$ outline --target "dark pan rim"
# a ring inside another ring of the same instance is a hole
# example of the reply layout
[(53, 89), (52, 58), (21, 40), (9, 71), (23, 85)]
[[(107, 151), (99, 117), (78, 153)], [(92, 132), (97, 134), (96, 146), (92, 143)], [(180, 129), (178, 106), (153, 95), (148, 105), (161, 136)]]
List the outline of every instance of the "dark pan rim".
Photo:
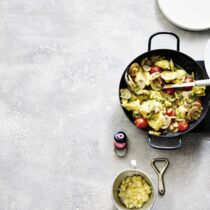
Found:
[[(160, 54), (169, 52), (181, 56), (185, 57), (187, 60), (195, 65), (197, 65), (197, 69), (202, 72), (203, 77), (204, 75), (203, 79), (205, 79), (209, 78), (205, 70), (201, 67), (199, 63), (197, 63), (194, 59), (187, 55), (179, 51), (177, 51), (169, 49), (157, 49), (146, 52), (138, 56), (134, 59), (129, 64), (123, 72), (123, 73), (120, 80), (119, 89), (119, 97), (120, 105), (122, 108), (126, 117), (130, 120), (132, 124), (136, 127), (133, 121), (129, 116), (128, 112), (129, 113), (121, 104), (120, 91), (121, 87), (124, 82), (124, 75), (132, 63), (136, 62), (138, 60), (153, 54)], [(161, 134), (160, 136), (157, 137), (168, 138), (177, 137), (185, 134), (189, 132), (195, 128), (195, 127), (201, 123), (201, 122), (205, 117), (208, 111), (209, 107), (209, 104), (202, 112), (202, 113), (199, 119), (196, 121), (190, 124), (189, 123), (189, 127), (186, 131), (174, 133), (169, 132), (165, 134)], [(210, 100), (210, 91), (206, 90), (206, 96), (204, 96), (205, 100)], [(143, 131), (147, 134), (151, 135), (153, 134), (149, 134), (149, 132), (143, 129), (142, 129), (138, 128)]]

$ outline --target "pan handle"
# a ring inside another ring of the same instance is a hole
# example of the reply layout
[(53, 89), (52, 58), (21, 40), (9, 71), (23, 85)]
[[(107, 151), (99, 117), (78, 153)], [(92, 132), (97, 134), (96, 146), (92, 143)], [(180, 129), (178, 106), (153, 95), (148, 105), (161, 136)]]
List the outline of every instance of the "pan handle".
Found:
[(148, 136), (147, 140), (150, 147), (161, 150), (172, 150), (179, 149), (182, 145), (182, 137), (180, 136), (173, 138), (162, 138), (149, 135)]
[(153, 37), (158, 36), (156, 35), (166, 34), (174, 36), (177, 40), (177, 51), (180, 51), (180, 40), (179, 36), (174, 33), (170, 32), (159, 32), (157, 33), (156, 33), (150, 36), (148, 43), (148, 51), (151, 51), (151, 44)]

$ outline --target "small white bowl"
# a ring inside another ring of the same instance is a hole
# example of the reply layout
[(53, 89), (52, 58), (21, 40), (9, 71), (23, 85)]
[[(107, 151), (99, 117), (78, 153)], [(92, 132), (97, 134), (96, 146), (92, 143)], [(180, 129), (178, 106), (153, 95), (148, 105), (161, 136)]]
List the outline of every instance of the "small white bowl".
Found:
[(155, 199), (154, 186), (152, 182), (145, 173), (144, 173), (136, 168), (136, 162), (135, 160), (131, 160), (131, 169), (128, 169), (121, 172), (115, 177), (112, 188), (112, 199), (115, 206), (118, 210), (129, 210), (131, 209), (126, 208), (124, 204), (121, 201), (118, 195), (119, 193), (119, 191), (120, 185), (125, 178), (129, 176), (138, 175), (142, 176), (148, 183), (151, 187), (151, 192), (149, 200), (140, 208), (133, 208), (132, 210), (148, 210), (152, 209)]

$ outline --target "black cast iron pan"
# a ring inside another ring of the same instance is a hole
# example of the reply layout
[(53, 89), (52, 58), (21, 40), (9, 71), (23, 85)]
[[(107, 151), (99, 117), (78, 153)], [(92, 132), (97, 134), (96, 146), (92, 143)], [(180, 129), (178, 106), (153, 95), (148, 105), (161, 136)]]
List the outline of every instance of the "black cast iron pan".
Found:
[[(178, 65), (182, 67), (190, 74), (193, 72), (195, 73), (195, 79), (197, 80), (206, 79), (209, 77), (208, 76), (202, 67), (193, 59), (187, 55), (179, 51), (180, 47), (180, 41), (179, 37), (175, 34), (171, 32), (159, 32), (154, 34), (149, 38), (148, 47), (148, 52), (146, 52), (140, 55), (136, 58), (128, 65), (123, 74), (121, 78), (119, 89), (128, 87), (127, 86), (125, 80), (125, 73), (129, 68), (131, 64), (135, 62), (140, 63), (145, 57), (149, 57), (152, 55), (159, 55), (164, 56), (167, 58), (172, 58), (174, 62)], [(177, 40), (177, 50), (163, 49), (161, 49), (151, 50), (151, 42), (154, 36), (159, 35), (161, 34), (168, 34), (174, 36)], [(209, 108), (210, 92), (209, 88), (207, 88), (205, 97), (202, 97), (203, 111), (200, 118), (196, 121), (190, 124), (188, 129), (187, 130), (183, 132), (179, 132), (175, 133), (169, 132), (165, 134), (162, 134), (158, 137), (163, 138), (182, 137), (180, 136), (189, 132), (197, 126), (205, 117)], [(131, 122), (134, 124), (133, 121), (132, 114), (122, 107), (124, 112)], [(174, 146), (169, 148), (163, 146), (162, 145), (160, 149), (175, 149), (181, 146), (180, 144), (181, 138), (180, 138), (178, 143), (175, 148)], [(151, 135), (149, 135), (148, 130), (144, 130), (149, 136), (150, 144), (151, 142)], [(152, 145), (156, 148), (160, 147)], [(119, 90), (119, 94), (120, 96), (120, 92)]]

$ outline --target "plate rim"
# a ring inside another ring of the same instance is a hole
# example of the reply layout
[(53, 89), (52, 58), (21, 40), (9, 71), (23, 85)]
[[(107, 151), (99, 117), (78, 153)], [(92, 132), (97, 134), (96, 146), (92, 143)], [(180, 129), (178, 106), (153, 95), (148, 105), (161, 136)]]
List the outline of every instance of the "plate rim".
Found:
[(173, 24), (183, 29), (193, 31), (198, 31), (209, 30), (210, 28), (210, 24), (209, 26), (201, 27), (197, 26), (199, 27), (189, 27), (176, 22), (177, 21), (175, 21), (166, 14), (165, 13), (163, 8), (162, 7), (160, 1), (161, 3), (161, 0), (157, 0), (158, 4), (158, 6), (160, 10), (166, 19)]
[[(204, 53), (204, 63), (206, 70), (207, 73), (210, 78), (210, 37), (209, 38), (206, 45)], [(206, 58), (208, 58), (209, 56), (209, 59)]]

